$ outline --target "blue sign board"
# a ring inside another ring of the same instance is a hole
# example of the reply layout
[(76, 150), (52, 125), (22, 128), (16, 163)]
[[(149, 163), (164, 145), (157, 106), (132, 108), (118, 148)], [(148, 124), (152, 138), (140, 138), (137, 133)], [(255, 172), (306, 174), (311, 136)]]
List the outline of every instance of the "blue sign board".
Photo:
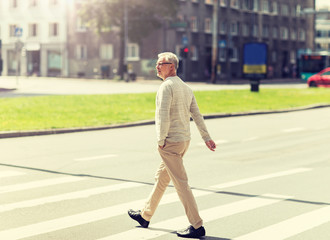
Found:
[(219, 48), (225, 48), (226, 46), (226, 40), (220, 40), (218, 43)]
[(188, 37), (186, 36), (182, 36), (182, 44), (185, 46), (189, 45), (188, 44)]
[(15, 36), (17, 37), (21, 37), (22, 35), (23, 29), (19, 27), (16, 27), (15, 30)]
[(243, 58), (243, 73), (246, 78), (265, 78), (267, 73), (267, 44), (263, 43), (256, 42), (254, 43), (247, 43), (244, 45)]

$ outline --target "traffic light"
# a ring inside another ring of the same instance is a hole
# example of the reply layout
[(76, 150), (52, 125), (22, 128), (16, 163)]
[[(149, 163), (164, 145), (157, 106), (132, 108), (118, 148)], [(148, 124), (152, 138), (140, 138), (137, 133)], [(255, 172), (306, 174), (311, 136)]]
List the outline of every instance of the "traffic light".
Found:
[(189, 49), (188, 47), (184, 47), (180, 49), (180, 56), (183, 58), (187, 58), (188, 57)]

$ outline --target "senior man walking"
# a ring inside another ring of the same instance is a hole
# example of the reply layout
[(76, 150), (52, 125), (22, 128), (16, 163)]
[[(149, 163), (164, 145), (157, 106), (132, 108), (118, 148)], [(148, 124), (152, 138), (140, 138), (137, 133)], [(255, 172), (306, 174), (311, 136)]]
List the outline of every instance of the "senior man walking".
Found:
[(188, 182), (188, 178), (183, 163), (183, 157), (187, 150), (190, 142), (190, 117), (192, 117), (207, 147), (213, 152), (216, 147), (207, 130), (203, 117), (200, 112), (194, 95), (190, 87), (177, 76), (178, 59), (175, 54), (169, 52), (159, 53), (156, 67), (157, 71), (157, 76), (164, 80), (157, 93), (156, 102), (156, 112), (155, 116), (158, 145), (158, 149), (162, 160), (155, 176), (156, 181), (153, 189), (142, 211), (129, 210), (128, 213), (131, 218), (139, 222), (142, 227), (147, 228), (152, 217), (170, 181), (172, 182), (183, 205), (188, 219), (191, 225), (186, 229), (176, 232), (179, 237), (194, 238), (205, 236), (205, 230), (203, 226), (203, 221), (199, 214), (196, 202)]

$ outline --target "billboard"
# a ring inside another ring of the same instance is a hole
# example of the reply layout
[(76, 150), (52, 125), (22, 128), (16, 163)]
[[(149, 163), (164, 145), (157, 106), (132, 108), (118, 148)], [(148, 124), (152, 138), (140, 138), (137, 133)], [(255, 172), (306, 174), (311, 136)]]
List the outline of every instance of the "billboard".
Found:
[(267, 44), (265, 43), (253, 42), (252, 43), (248, 43), (244, 44), (243, 55), (243, 74), (244, 78), (253, 79), (259, 79), (266, 78), (267, 72)]

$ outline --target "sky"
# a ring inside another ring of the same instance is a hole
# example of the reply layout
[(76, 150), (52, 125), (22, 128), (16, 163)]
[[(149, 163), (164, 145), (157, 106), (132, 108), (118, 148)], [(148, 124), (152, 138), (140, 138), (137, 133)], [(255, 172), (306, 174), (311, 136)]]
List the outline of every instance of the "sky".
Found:
[(329, 8), (330, 8), (330, 1), (328, 0), (317, 0), (315, 1), (316, 3), (316, 8), (318, 8), (326, 6)]

